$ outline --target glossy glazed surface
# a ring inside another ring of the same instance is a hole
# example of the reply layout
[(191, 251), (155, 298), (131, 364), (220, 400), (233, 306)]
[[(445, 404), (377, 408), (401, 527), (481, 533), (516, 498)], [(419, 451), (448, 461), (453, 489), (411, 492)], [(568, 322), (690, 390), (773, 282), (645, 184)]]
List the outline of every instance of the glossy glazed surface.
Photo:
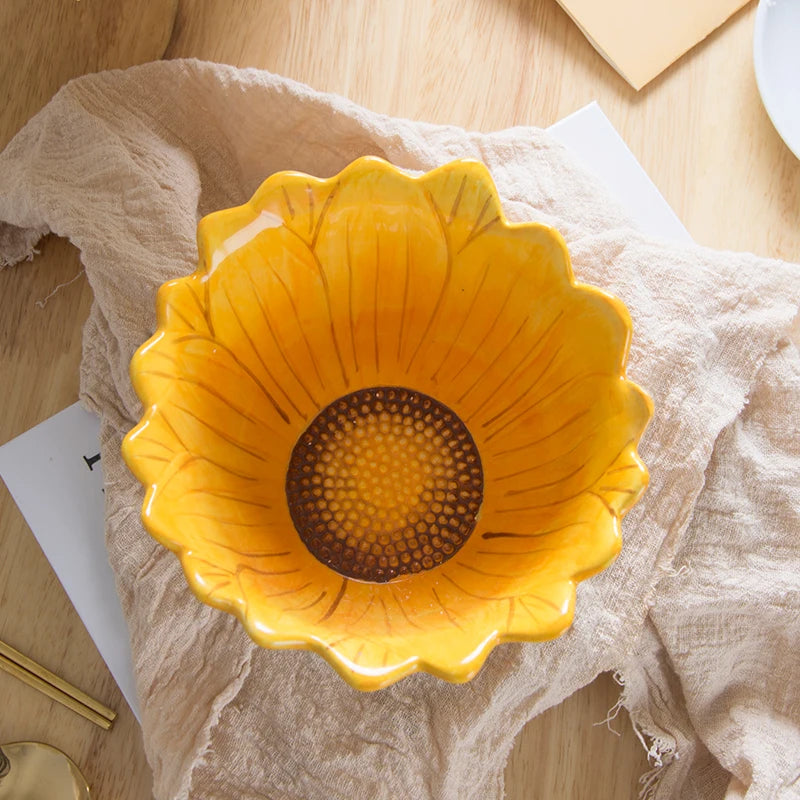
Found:
[[(271, 176), (246, 205), (211, 214), (198, 225), (200, 264), (194, 275), (165, 284), (158, 297), (158, 330), (131, 362), (131, 376), (147, 412), (125, 441), (122, 454), (147, 491), (142, 517), (150, 534), (179, 555), (188, 580), (200, 600), (238, 615), (255, 641), (265, 647), (305, 647), (319, 652), (357, 689), (379, 689), (418, 669), (458, 682), (473, 678), (494, 645), (502, 641), (547, 639), (561, 634), (572, 620), (576, 583), (609, 565), (620, 549), (620, 520), (648, 482), (635, 448), (652, 411), (648, 397), (623, 376), (631, 325), (623, 304), (599, 290), (574, 283), (563, 238), (545, 225), (507, 223), (489, 174), (478, 162), (454, 162), (415, 179), (378, 159), (364, 158), (327, 181), (291, 172)], [(317, 554), (300, 537), (289, 506), (292, 455), (303, 436), (321, 454), (329, 442), (308, 429), (320, 412), (357, 392), (389, 389), (408, 393), (398, 407), (388, 408), (386, 396), (341, 412), (341, 459), (334, 455), (309, 465), (306, 501), (321, 535)], [(414, 418), (408, 399), (417, 393), (434, 399), (468, 431), (482, 467), (480, 502), (470, 533), (446, 522), (459, 514), (459, 469), (467, 457), (429, 417)], [(420, 563), (443, 545), (446, 528), (463, 540), (447, 560), (383, 581), (353, 578), (326, 564), (321, 549), (351, 548), (361, 564)]]

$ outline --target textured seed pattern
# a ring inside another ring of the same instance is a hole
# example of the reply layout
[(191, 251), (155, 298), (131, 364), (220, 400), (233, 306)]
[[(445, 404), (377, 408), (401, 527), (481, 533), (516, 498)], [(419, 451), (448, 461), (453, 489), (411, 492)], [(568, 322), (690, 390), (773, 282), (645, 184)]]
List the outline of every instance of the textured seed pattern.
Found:
[(286, 492), (292, 520), (305, 545), (320, 561), (347, 577), (375, 583), (437, 567), (451, 557), (464, 543), (473, 530), (483, 496), (483, 472), (477, 447), (464, 424), (451, 410), (426, 394), (399, 387), (375, 387), (354, 392), (331, 403), (314, 419), (295, 445), (287, 473)]

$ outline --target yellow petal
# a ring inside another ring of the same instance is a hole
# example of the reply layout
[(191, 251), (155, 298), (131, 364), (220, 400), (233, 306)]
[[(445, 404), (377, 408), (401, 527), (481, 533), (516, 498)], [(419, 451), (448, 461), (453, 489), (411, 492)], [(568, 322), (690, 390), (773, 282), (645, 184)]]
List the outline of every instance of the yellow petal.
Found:
[(206, 301), (204, 295), (204, 287), (199, 275), (195, 274), (186, 278), (169, 282), (160, 287), (157, 300), (158, 316), (164, 327), (175, 333), (188, 333), (195, 332), (210, 335), (210, 328), (208, 323)]
[(327, 276), (306, 244), (283, 226), (260, 231), (251, 246), (239, 248), (225, 259), (225, 268), (212, 270), (208, 276), (209, 311), (216, 339), (236, 353), (251, 373), (267, 386), (285, 414), (294, 420), (306, 420), (319, 409), (320, 404), (344, 393), (353, 369), (346, 365), (339, 339), (335, 335), (329, 317), (330, 290)]
[(122, 453), (128, 467), (142, 484), (147, 487), (155, 483), (174, 458), (184, 452), (185, 448), (173, 431), (160, 416), (148, 414), (126, 435), (122, 445)]
[(260, 475), (270, 464), (283, 466), (284, 452), (296, 434), (289, 425), (279, 403), (267, 387), (243, 365), (234, 352), (216, 340), (194, 333), (163, 333), (136, 354), (132, 368), (138, 393), (144, 402), (153, 405), (153, 417), (158, 419), (159, 428), (167, 428), (171, 435), (170, 441), (177, 441), (181, 449), (222, 463), (235, 473), (243, 472), (249, 475)]
[(202, 551), (209, 547), (214, 550), (213, 558), (217, 558), (232, 571), (242, 558), (255, 565), (261, 564), (261, 559), (274, 558), (277, 553), (302, 552), (298, 542), (286, 541), (278, 524), (283, 521), (280, 491), (271, 481), (232, 472), (214, 461), (185, 452), (173, 459), (150, 494), (143, 514), (148, 527), (160, 540), (168, 542), (171, 548)]
[(494, 438), (487, 436), (481, 450), (487, 482), (493, 484), (484, 506), (485, 514), (516, 515), (519, 522), (543, 511), (549, 516), (552, 510), (590, 489), (627, 447), (640, 436), (648, 417), (648, 406), (640, 390), (628, 382), (602, 375), (577, 381), (571, 385), (572, 392), (553, 395), (518, 417), (516, 421)]

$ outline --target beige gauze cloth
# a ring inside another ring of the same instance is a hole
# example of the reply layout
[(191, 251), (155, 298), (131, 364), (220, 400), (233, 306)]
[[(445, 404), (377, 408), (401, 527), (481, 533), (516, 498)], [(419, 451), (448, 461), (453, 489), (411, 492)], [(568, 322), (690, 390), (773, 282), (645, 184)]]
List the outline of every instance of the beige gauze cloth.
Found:
[[(7, 265), (25, 259), (46, 231), (68, 238), (78, 247), (95, 299), (85, 330), (80, 397), (102, 420), (102, 460), (106, 484), (106, 543), (130, 631), (146, 751), (154, 772), (156, 798), (384, 799), (490, 800), (503, 797), (503, 769), (515, 736), (527, 721), (611, 669), (623, 685), (622, 698), (653, 761), (642, 792), (656, 798), (785, 798), (800, 794), (800, 358), (791, 333), (800, 300), (800, 268), (781, 262), (652, 240), (639, 233), (604, 187), (542, 129), (520, 128), (486, 134), (390, 118), (264, 72), (182, 60), (86, 76), (69, 83), (15, 138), (0, 157), (0, 256)], [(326, 178), (362, 154), (378, 155), (408, 170), (428, 170), (455, 158), (477, 158), (489, 166), (509, 219), (554, 225), (567, 240), (578, 281), (599, 285), (624, 300), (632, 316), (634, 332), (628, 374), (654, 397), (655, 415), (639, 449), (651, 472), (651, 487), (623, 523), (623, 552), (609, 569), (578, 586), (575, 623), (558, 641), (500, 645), (473, 682), (457, 686), (420, 673), (378, 692), (360, 693), (346, 685), (321, 658), (305, 651), (267, 651), (253, 645), (235, 618), (200, 604), (189, 591), (176, 558), (145, 534), (139, 516), (144, 491), (120, 460), (120, 440), (143, 413), (128, 377), (129, 359), (155, 328), (155, 295), (159, 284), (196, 269), (195, 224), (207, 212), (243, 203), (270, 173), (290, 168)]]

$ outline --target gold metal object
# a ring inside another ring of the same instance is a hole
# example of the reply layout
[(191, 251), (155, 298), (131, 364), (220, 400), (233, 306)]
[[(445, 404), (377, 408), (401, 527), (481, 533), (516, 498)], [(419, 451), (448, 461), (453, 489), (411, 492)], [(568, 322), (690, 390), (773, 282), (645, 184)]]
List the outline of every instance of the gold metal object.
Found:
[(0, 668), (104, 729), (109, 730), (117, 716), (115, 712), (90, 696), (5, 643), (0, 640)]
[(90, 800), (90, 790), (85, 778), (72, 760), (62, 752), (46, 744), (34, 742), (20, 742), (0, 745), (0, 800), (35, 800), (39, 798), (50, 800)]

